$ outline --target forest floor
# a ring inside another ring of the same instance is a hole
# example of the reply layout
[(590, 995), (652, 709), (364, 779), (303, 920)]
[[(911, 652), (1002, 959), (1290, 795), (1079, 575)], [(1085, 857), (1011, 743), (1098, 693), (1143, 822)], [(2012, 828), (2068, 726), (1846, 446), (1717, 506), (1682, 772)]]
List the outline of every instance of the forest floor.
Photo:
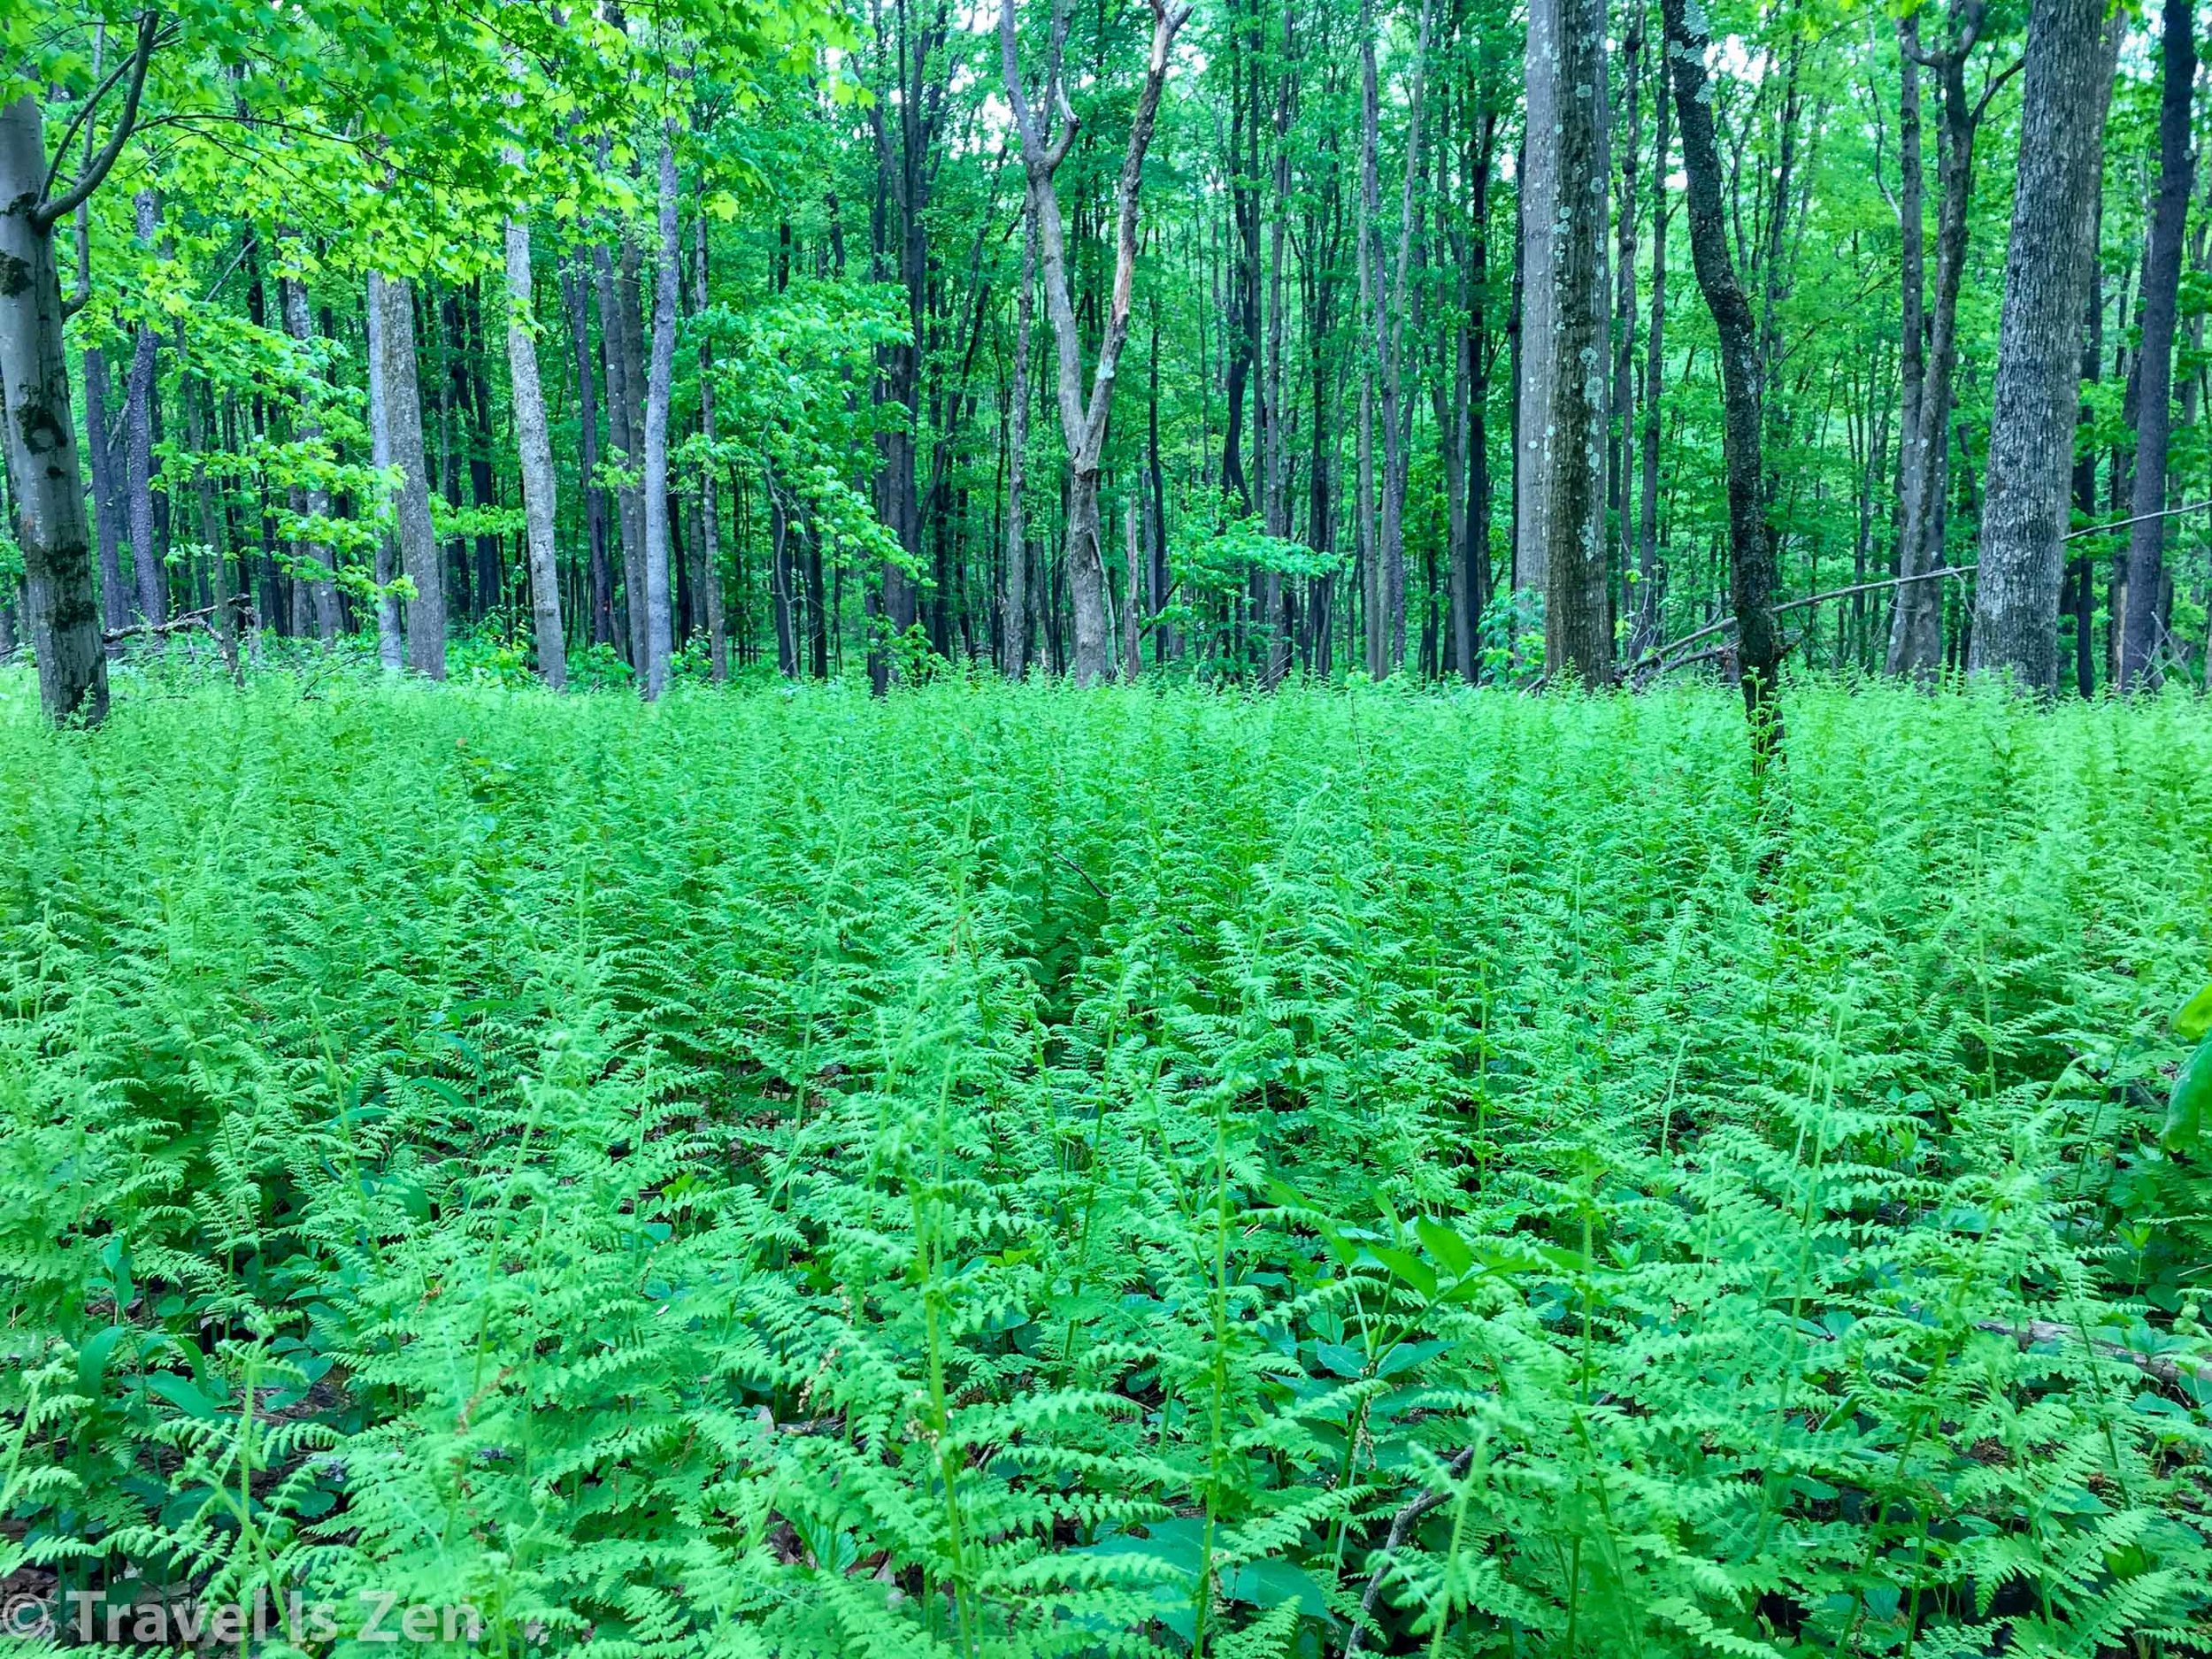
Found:
[(0, 679), (0, 1274), (9, 1305), (0, 1388), (0, 1585), (66, 1622), (71, 1594), (328, 1599), (349, 1632), (392, 1602), (483, 1613), (480, 1649), (825, 1655), (1348, 1652), (1507, 1654), (2152, 1652), (2208, 1640), (2208, 1179), (2157, 1143), (2179, 1047), (2168, 1017), (2212, 972), (2212, 720), (2188, 699), (2027, 710), (1998, 696), (1804, 687), (1787, 698), (1788, 764), (1755, 794), (1739, 703), (1713, 687), (1596, 699), (1495, 694), (924, 688), (880, 703), (838, 687), (633, 699), (266, 676), (243, 694), (185, 679), (126, 686), (104, 731), (54, 735), (19, 671)]

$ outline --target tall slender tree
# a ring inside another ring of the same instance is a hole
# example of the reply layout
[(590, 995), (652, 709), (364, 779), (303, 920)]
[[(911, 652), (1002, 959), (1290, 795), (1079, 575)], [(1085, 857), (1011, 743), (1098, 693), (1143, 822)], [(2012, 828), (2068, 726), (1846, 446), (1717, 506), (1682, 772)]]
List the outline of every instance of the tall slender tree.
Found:
[(2148, 234), (2137, 364), (2136, 439), (2125, 584), (2118, 611), (2117, 674), (2123, 689), (2137, 688), (2152, 674), (2160, 653), (2162, 621), (2174, 347), (2186, 217), (2193, 188), (2192, 101), (2197, 66), (2192, 0), (2164, 0), (2159, 180)]
[(1782, 647), (1775, 613), (1776, 555), (1763, 495), (1762, 378), (1754, 316), (1732, 257), (1706, 61), (1711, 44), (1709, 21), (1701, 7), (1692, 15), (1688, 0), (1662, 0), (1665, 36), (1686, 186), (1689, 234), (1694, 272), (1717, 333), (1723, 395), (1731, 597), (1736, 627), (1738, 667), (1751, 732), (1755, 768), (1762, 770), (1780, 753), (1783, 735), (1778, 694)]

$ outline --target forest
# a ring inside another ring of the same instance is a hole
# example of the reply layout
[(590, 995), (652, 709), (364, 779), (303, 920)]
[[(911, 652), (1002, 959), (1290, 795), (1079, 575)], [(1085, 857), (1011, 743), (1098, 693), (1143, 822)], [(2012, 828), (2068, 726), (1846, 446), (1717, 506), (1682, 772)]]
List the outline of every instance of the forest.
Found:
[(1694, 1655), (2178, 1659), (2212, 1637), (2212, 165), (2193, 0), (0, 0), (0, 1647), (696, 1659), (1616, 1659)]

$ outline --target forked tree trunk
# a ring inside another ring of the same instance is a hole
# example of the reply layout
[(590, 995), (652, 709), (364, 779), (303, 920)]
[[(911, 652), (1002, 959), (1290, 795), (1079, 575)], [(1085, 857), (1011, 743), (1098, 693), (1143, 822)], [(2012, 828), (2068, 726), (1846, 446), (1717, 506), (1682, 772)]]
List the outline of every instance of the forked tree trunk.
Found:
[(391, 447), (390, 464), (401, 469), (402, 477), (396, 504), (402, 569), (414, 590), (405, 607), (407, 667), (436, 680), (444, 680), (446, 611), (442, 563), (429, 508), (429, 476), (424, 446), (411, 284), (404, 280), (372, 277), (372, 287), (379, 304), (384, 399)]
[[(2058, 610), (2080, 396), (2082, 319), (2089, 283), (2102, 133), (2120, 36), (2101, 0), (2036, 0), (2029, 22), (2020, 156), (2004, 288), (1969, 667), (1974, 672), (2010, 672), (2020, 688), (2047, 695), (2056, 690)], [(2181, 81), (2180, 137), (2186, 168), (2188, 71)], [(2169, 11), (2187, 32), (2186, 4), (2169, 0)], [(2171, 289), (2165, 318), (2170, 343)], [(2147, 322), (2145, 349), (2155, 343)]]
[(1118, 364), (1130, 321), (1137, 247), (1138, 202), (1145, 156), (1152, 138), (1173, 39), (1190, 14), (1191, 0), (1152, 0), (1154, 23), (1146, 74), (1133, 111), (1116, 196), (1116, 255), (1112, 287), (1087, 399), (1082, 388), (1080, 326), (1071, 295), (1064, 233), (1054, 175), (1073, 140), (1078, 126), (1055, 76), (1048, 81), (1045, 108), (1058, 104), (1064, 122), (1058, 136), (1048, 142), (1042, 124), (1022, 87), (1012, 0), (1002, 0), (1000, 19), (1002, 74), (1023, 152), (1028, 200), (1038, 221), (1048, 310), (1057, 347), (1058, 406), (1069, 463), (1065, 534), (1068, 584), (1075, 626), (1071, 676), (1079, 686), (1096, 685), (1114, 672), (1098, 503), (1103, 450)]
[[(1980, 95), (1970, 102), (1963, 70), (1979, 35), (1985, 0), (1961, 0), (1951, 44), (1940, 52), (1919, 55), (1937, 77), (1940, 118), (1936, 286), (1916, 423), (1905, 434), (1905, 530), (1901, 547), (1901, 576), (1914, 577), (1941, 568), (1945, 555), (1945, 503), (1955, 375), (1958, 349), (1958, 305), (1968, 243), (1973, 149), (1979, 121), (2003, 78), (1989, 77)], [(1888, 660), (1889, 672), (1925, 679), (1941, 668), (1944, 580), (1903, 581), (1896, 588)], [(1918, 51), (1916, 31), (1900, 27), (1901, 50), (1909, 60)]]
[(1754, 316), (1731, 258), (1705, 58), (1711, 42), (1701, 7), (1694, 27), (1687, 14), (1689, 0), (1663, 0), (1666, 44), (1686, 179), (1690, 242), (1699, 285), (1716, 325), (1722, 373), (1732, 602), (1738, 631), (1738, 657), (1756, 771), (1763, 771), (1779, 753), (1783, 736), (1777, 695), (1781, 651), (1774, 610), (1775, 553), (1763, 500), (1759, 365)]
[(0, 424), (24, 568), (28, 629), (37, 664), (42, 707), (50, 720), (98, 723), (108, 710), (108, 688), (101, 621), (93, 580), (83, 486), (69, 395), (63, 311), (50, 220), (42, 209), (47, 168), (39, 95), (33, 90), (0, 109)]

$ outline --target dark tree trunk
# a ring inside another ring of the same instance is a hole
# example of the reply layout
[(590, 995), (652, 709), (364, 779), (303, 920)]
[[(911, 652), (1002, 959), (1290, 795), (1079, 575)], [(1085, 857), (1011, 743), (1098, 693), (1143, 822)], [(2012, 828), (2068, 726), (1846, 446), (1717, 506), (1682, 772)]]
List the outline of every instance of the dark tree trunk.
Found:
[[(2002, 308), (1969, 670), (2012, 674), (2021, 688), (2048, 695), (2057, 683), (2057, 617), (2078, 410), (2082, 317), (2091, 262), (2101, 137), (2118, 42), (2118, 26), (2108, 26), (2102, 0), (2036, 0), (2030, 19), (2020, 152)], [(2181, 205), (2186, 206), (2187, 73), (2181, 82)], [(2180, 18), (2186, 57), (2187, 6), (2170, 0), (2169, 13)], [(2177, 274), (2180, 226), (2171, 227)], [(2170, 345), (2172, 317), (2170, 287), (2165, 319)], [(2170, 73), (2175, 48), (2169, 30)]]
[(2165, 0), (2163, 87), (2160, 119), (2161, 170), (2149, 235), (2143, 296), (2136, 417), (2136, 442), (2125, 591), (2120, 625), (2118, 677), (2122, 689), (2134, 689), (2153, 673), (2161, 641), (2169, 464), (2173, 348), (2185, 223), (2192, 186), (2191, 102), (2196, 64), (2191, 0)]
[(588, 280), (580, 258), (560, 261), (560, 279), (571, 332), (578, 396), (579, 457), (588, 543), (589, 603), (588, 642), (595, 645), (614, 641), (613, 586), (608, 552), (606, 491), (598, 484), (599, 453), (597, 378), (590, 343)]
[(122, 467), (122, 447), (116, 442), (109, 413), (111, 389), (110, 370), (104, 349), (88, 346), (83, 355), (86, 402), (86, 425), (89, 446), (86, 457), (92, 485), (94, 517), (104, 618), (107, 630), (118, 630), (128, 625), (131, 603), (121, 571), (120, 545), (124, 531), (119, 474)]
[(1738, 631), (1737, 657), (1752, 738), (1755, 769), (1762, 770), (1779, 754), (1783, 731), (1777, 697), (1781, 651), (1774, 610), (1775, 557), (1763, 494), (1760, 368), (1753, 314), (1730, 255), (1705, 59), (1711, 42), (1701, 9), (1694, 30), (1686, 14), (1689, 0), (1663, 0), (1666, 41), (1687, 187), (1689, 232), (1694, 269), (1718, 336), (1722, 375), (1732, 602)]
[(1658, 554), (1658, 502), (1666, 284), (1666, 261), (1669, 204), (1666, 185), (1671, 145), (1671, 105), (1663, 79), (1655, 90), (1655, 137), (1652, 172), (1653, 207), (1653, 273), (1643, 397), (1637, 565), (1639, 576), (1637, 617), (1630, 656), (1633, 661), (1657, 649), (1663, 640), (1663, 577)]

